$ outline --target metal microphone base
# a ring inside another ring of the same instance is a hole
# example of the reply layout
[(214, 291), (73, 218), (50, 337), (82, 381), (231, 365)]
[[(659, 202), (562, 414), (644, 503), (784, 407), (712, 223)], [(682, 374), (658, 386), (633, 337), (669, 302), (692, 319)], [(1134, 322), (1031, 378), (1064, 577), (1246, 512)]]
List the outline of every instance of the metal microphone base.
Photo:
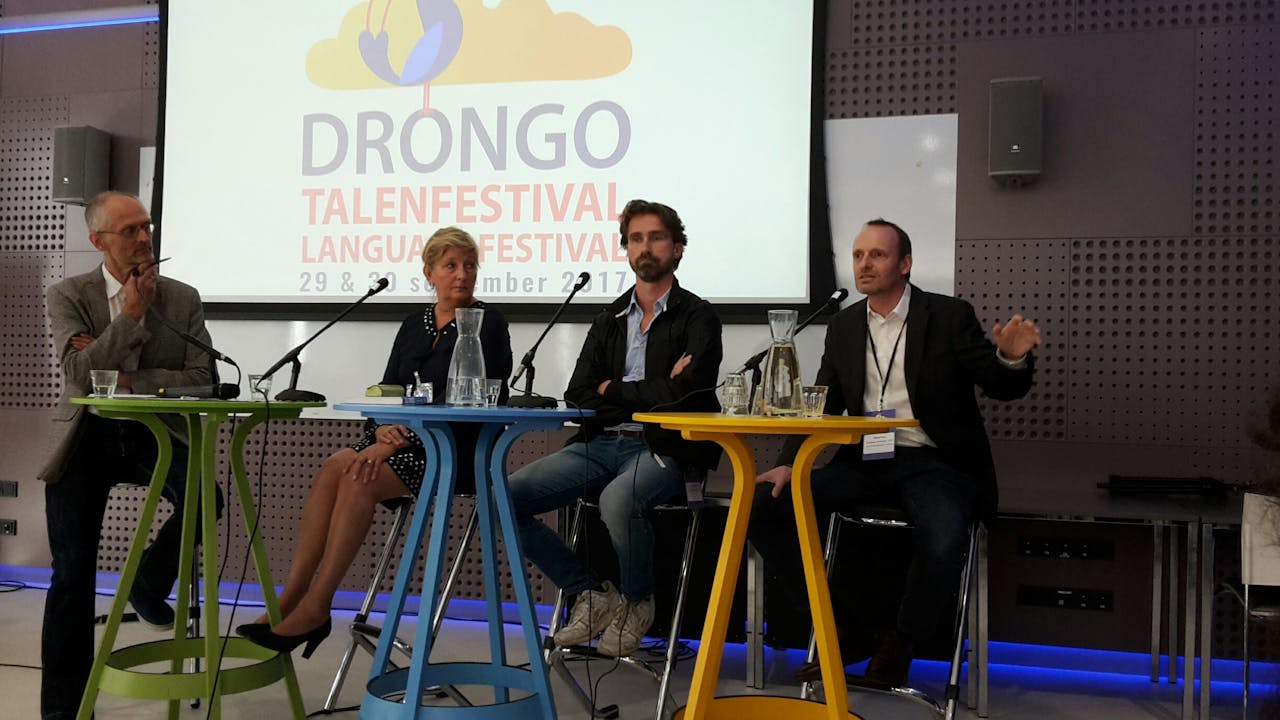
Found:
[(547, 397), (528, 395), (521, 395), (510, 397), (507, 404), (509, 407), (522, 408), (556, 408), (558, 404), (555, 399)]
[(324, 395), (309, 391), (288, 388), (281, 391), (274, 398), (279, 401), (318, 402), (325, 402), (326, 398)]

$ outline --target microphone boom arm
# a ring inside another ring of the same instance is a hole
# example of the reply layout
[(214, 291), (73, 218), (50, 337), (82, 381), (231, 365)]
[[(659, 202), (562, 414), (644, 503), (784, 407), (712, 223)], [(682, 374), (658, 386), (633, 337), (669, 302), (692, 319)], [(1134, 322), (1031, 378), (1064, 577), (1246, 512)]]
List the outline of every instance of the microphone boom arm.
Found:
[(302, 343), (292, 349), (263, 373), (262, 379), (270, 378), (286, 364), (292, 363), (291, 377), (289, 387), (277, 394), (276, 399), (283, 401), (312, 401), (323, 402), (326, 398), (321, 394), (297, 389), (296, 385), (301, 367), (299, 356), (300, 352), (319, 336), (339, 321), (343, 319), (366, 300), (387, 287), (388, 281), (383, 277), (359, 299), (350, 305)]
[(545, 407), (555, 407), (555, 400), (535, 397), (532, 388), (535, 372), (533, 360), (540, 345), (574, 297), (586, 285), (590, 278), (589, 273), (583, 272), (570, 293), (559, 307), (536, 341), (521, 359), (520, 366), (512, 379), (512, 386), (519, 380), (523, 374), (525, 378), (523, 394), (509, 398), (508, 405), (512, 407), (524, 407), (528, 408)]

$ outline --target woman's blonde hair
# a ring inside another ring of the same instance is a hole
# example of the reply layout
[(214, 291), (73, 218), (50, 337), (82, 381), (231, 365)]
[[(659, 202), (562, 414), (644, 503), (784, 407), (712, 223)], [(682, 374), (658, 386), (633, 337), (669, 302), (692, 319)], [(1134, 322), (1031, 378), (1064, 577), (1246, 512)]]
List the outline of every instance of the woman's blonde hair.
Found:
[(450, 226), (437, 230), (429, 239), (422, 252), (422, 259), (424, 267), (431, 267), (446, 253), (452, 249), (460, 250), (475, 257), (477, 269), (479, 266), (479, 255), (478, 246), (470, 234), (457, 227)]

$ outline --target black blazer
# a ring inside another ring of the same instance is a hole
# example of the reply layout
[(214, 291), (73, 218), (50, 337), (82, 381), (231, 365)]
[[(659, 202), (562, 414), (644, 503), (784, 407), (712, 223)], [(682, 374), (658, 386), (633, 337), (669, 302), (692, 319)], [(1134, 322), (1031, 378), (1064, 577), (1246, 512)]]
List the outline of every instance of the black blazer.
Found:
[[(596, 417), (583, 420), (581, 429), (568, 442), (592, 440), (605, 427), (632, 421), (632, 414), (652, 410), (718, 412), (720, 407), (714, 391), (723, 354), (720, 321), (710, 303), (674, 283), (664, 312), (654, 319), (647, 334), (645, 381), (623, 382), (627, 349), (627, 314), (634, 286), (594, 318), (564, 395), (568, 406), (596, 410)], [(671, 456), (683, 465), (709, 470), (717, 467), (721, 450), (715, 443), (685, 441), (677, 431), (667, 430), (653, 424), (644, 424), (644, 434), (651, 451)], [(668, 374), (684, 353), (692, 355), (691, 364), (674, 380)], [(613, 380), (602, 397), (596, 390), (603, 380)]]
[[(994, 400), (1013, 400), (1023, 397), (1031, 388), (1034, 359), (1029, 355), (1022, 369), (1010, 369), (997, 359), (995, 346), (987, 338), (970, 303), (952, 297), (926, 292), (913, 285), (903, 349), (907, 387), (914, 415), (936, 445), (945, 462), (976, 480), (978, 491), (978, 511), (985, 520), (994, 517), (998, 499), (995, 470), (990, 445), (974, 391), (975, 385)], [(834, 315), (828, 327), (821, 364), (815, 383), (829, 386), (826, 414), (862, 415), (866, 367), (867, 303), (865, 299)], [(861, 462), (861, 445), (840, 447), (836, 457), (843, 462)], [(801, 441), (793, 438), (784, 449), (779, 464), (791, 464)]]

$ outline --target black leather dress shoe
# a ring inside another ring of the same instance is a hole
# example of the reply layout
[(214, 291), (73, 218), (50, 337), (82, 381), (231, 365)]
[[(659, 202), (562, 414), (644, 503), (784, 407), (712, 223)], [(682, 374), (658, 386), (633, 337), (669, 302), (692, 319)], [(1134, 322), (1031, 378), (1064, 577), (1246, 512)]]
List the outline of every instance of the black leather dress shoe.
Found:
[(864, 676), (856, 683), (871, 688), (885, 690), (907, 686), (909, 670), (913, 656), (913, 646), (911, 640), (897, 631), (891, 631), (883, 637), (879, 647), (871, 658)]
[(174, 626), (175, 614), (173, 608), (169, 605), (165, 596), (153, 592), (138, 578), (134, 583), (129, 596), (129, 601), (136, 613), (140, 622), (154, 630), (161, 631), (171, 630)]
[[(855, 628), (843, 626), (837, 626), (837, 635), (842, 667), (858, 663), (870, 657), (875, 647), (875, 641), (873, 637)], [(802, 664), (793, 677), (799, 682), (817, 682), (822, 680), (820, 663), (816, 660)]]

